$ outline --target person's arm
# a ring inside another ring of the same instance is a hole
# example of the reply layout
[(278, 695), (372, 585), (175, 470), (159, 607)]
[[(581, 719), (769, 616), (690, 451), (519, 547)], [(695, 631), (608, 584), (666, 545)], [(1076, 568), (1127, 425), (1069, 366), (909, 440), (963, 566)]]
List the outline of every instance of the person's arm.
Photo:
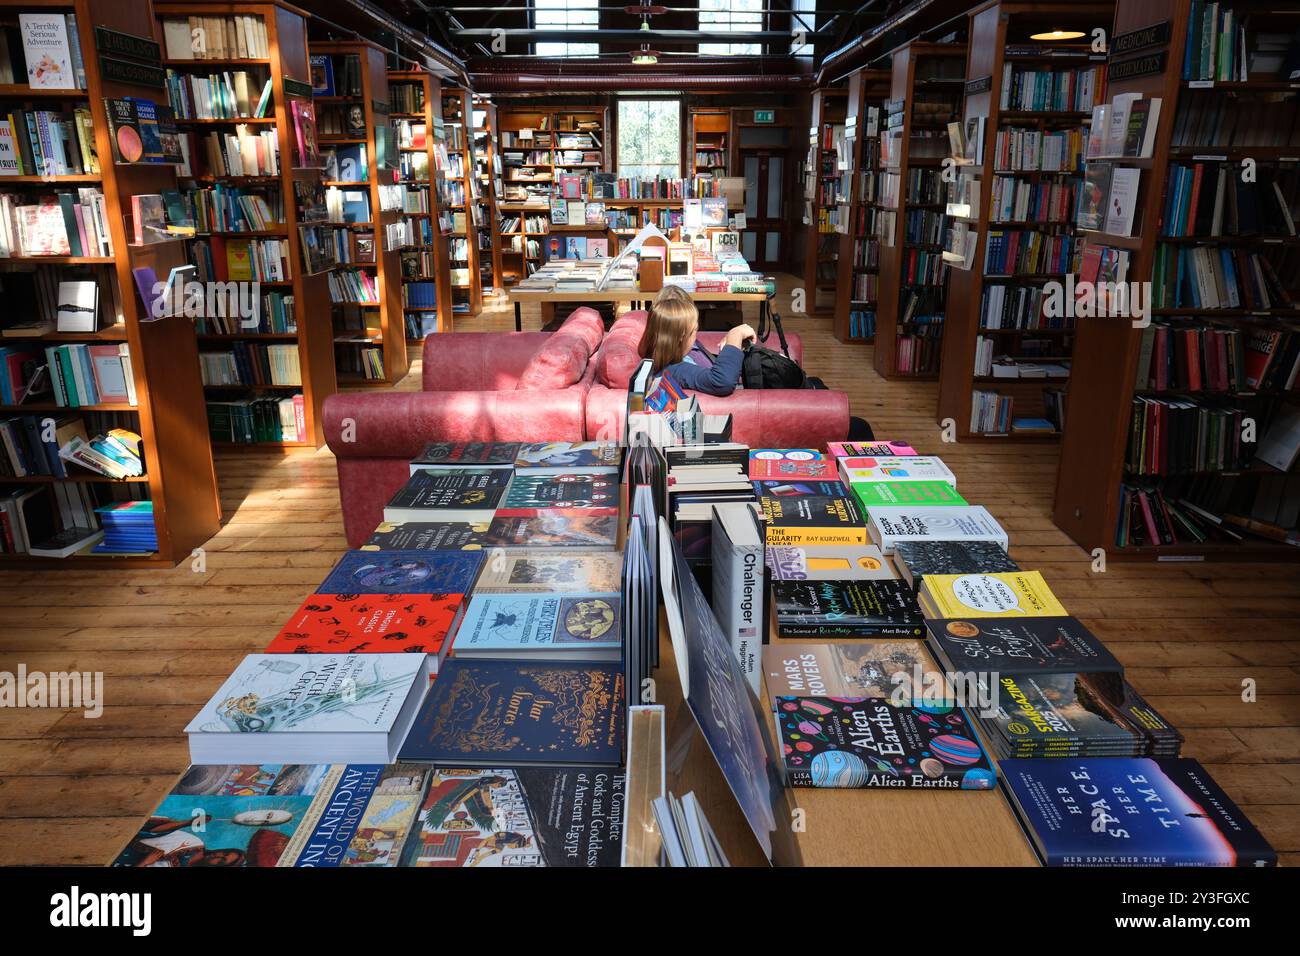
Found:
[(665, 370), (678, 385), (685, 389), (715, 396), (726, 396), (732, 393), (739, 381), (743, 362), (743, 351), (727, 343), (719, 352), (710, 368), (704, 368), (686, 360), (671, 366)]

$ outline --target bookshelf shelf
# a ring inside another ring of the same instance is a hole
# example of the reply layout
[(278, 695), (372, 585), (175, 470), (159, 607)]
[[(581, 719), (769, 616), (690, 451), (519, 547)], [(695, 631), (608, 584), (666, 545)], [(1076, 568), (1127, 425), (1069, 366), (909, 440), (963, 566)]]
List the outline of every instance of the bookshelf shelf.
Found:
[[(136, 294), (132, 268), (160, 263), (182, 246), (166, 243), (167, 250), (129, 245), (131, 196), (174, 188), (174, 168), (163, 164), (114, 164), (106, 99), (158, 96), (155, 92), (102, 77), (93, 26), (152, 39), (157, 27), (149, 6), (94, 0), (68, 0), (62, 3), (1, 2), (7, 20), (36, 9), (75, 15), (78, 28), (75, 35), (86, 74), (85, 89), (33, 90), (21, 84), (0, 85), (0, 98), (13, 113), (23, 108), (89, 110), (100, 174), (0, 177), (0, 188), (21, 203), (34, 194), (31, 187), (97, 187), (102, 194), (107, 232), (116, 255), (10, 256), (3, 261), (10, 272), (90, 266), (100, 294), (122, 318), (120, 324), (89, 333), (49, 331), (36, 336), (3, 336), (0, 345), (10, 349), (79, 347), (124, 348), (130, 355), (128, 388), (133, 391), (133, 401), (62, 405), (47, 391), (24, 403), (0, 406), (5, 416), (39, 415), (62, 421), (80, 420), (89, 437), (113, 427), (124, 427), (139, 435), (144, 474), (116, 480), (70, 464), (65, 479), (43, 474), (3, 479), (24, 496), (33, 495), (26, 508), (48, 510), (57, 528), (86, 522), (66, 507), (69, 500), (86, 509), (119, 501), (146, 500), (152, 502), (156, 549), (144, 554), (77, 553), (65, 559), (38, 558), (24, 553), (0, 553), (0, 567), (62, 569), (115, 567), (158, 568), (174, 566), (220, 529), (220, 506), (206, 430), (194, 331), (188, 318), (166, 318), (145, 322), (144, 307)], [(88, 269), (65, 274), (71, 278), (85, 278)], [(11, 65), (20, 72), (21, 58)]]
[(443, 123), (447, 168), (442, 170), (443, 208), (450, 216), (450, 228), (447, 254), (452, 293), (451, 316), (477, 315), (482, 309), (482, 293), (479, 276), (479, 243), (477, 239), (479, 190), (477, 180), (473, 175), (475, 168), (472, 131), (472, 94), (467, 90), (451, 87), (444, 87), (439, 98)]
[[(1200, 409), (1228, 408), (1257, 422), (1257, 443), (1266, 439), (1271, 420), (1300, 396), (1265, 379), (1261, 388), (1189, 388), (1181, 370), (1175, 368), (1166, 387), (1157, 388), (1155, 342), (1211, 334), (1253, 355), (1271, 335), (1291, 329), (1300, 309), (1188, 308), (1152, 308), (1153, 323), (1137, 329), (1128, 321), (1081, 321), (1066, 414), (1071, 423), (1062, 441), (1053, 520), (1083, 548), (1103, 548), (1111, 559), (1187, 561), (1208, 560), (1300, 561), (1293, 518), (1281, 518), (1283, 505), (1296, 499), (1297, 476), (1261, 462), (1249, 442), (1233, 442), (1221, 468), (1207, 469), (1201, 461), (1134, 459), (1129, 435), (1147, 433), (1147, 416), (1171, 400)], [(1165, 237), (1171, 200), (1177, 201), (1175, 165), (1214, 173), (1225, 163), (1232, 182), (1240, 159), (1251, 157), (1259, 164), (1259, 181), (1280, 183), (1284, 200), (1295, 211), (1300, 201), (1286, 158), (1300, 155), (1300, 145), (1262, 146), (1191, 144), (1192, 132), (1200, 138), (1202, 111), (1221, 110), (1243, 119), (1238, 128), (1252, 134), (1296, 107), (1297, 92), (1293, 83), (1251, 75), (1246, 81), (1191, 81), (1211, 46), (1206, 21), (1194, 16), (1208, 6), (1185, 0), (1116, 0), (1114, 36), (1166, 22), (1170, 37), (1164, 51), (1171, 68), (1160, 74), (1112, 81), (1107, 100), (1127, 93), (1162, 101), (1151, 157), (1144, 160), (1123, 157), (1110, 162), (1140, 171), (1133, 235), (1122, 245), (1112, 235), (1098, 236), (1096, 242), (1126, 250), (1129, 283), (1153, 280), (1161, 246), (1189, 254), (1206, 245), (1241, 255), (1260, 255), (1283, 265), (1296, 254), (1294, 237), (1265, 225), (1246, 236), (1210, 236), (1200, 221), (1191, 220), (1190, 235)], [(1300, 10), (1252, 0), (1237, 0), (1217, 6), (1248, 25), (1243, 35), (1218, 37), (1215, 47), (1255, 61), (1258, 39), (1268, 34), (1288, 38), (1300, 25)], [(1294, 298), (1299, 293), (1294, 266), (1277, 270), (1279, 284)], [(1250, 108), (1257, 95), (1268, 102), (1267, 108)], [(1254, 201), (1246, 188), (1236, 204)], [(1266, 358), (1264, 369), (1279, 364)]]
[(808, 301), (808, 311), (812, 313), (834, 312), (836, 304), (835, 296), (817, 294), (832, 288), (838, 277), (838, 261), (841, 255), (843, 230), (848, 228), (850, 184), (854, 170), (840, 168), (840, 154), (849, 145), (845, 135), (849, 93), (846, 88), (833, 88), (813, 91), (808, 151), (802, 164), (804, 239), (804, 286), (813, 292)]
[[(966, 44), (914, 41), (893, 51), (889, 100), (882, 112), (881, 146), (879, 303), (873, 365), (882, 377), (936, 378), (944, 329), (948, 266), (935, 257), (933, 251), (906, 241), (909, 217), (913, 211), (927, 218), (939, 214), (939, 234), (943, 234), (941, 212), (921, 196), (943, 196), (940, 167), (947, 157), (947, 136), (934, 129), (936, 115), (950, 120), (959, 117), (962, 85), (953, 81), (962, 73), (966, 56)], [(937, 318), (936, 322), (916, 323), (909, 319), (915, 315)], [(924, 272), (932, 276), (924, 282), (915, 279)]]

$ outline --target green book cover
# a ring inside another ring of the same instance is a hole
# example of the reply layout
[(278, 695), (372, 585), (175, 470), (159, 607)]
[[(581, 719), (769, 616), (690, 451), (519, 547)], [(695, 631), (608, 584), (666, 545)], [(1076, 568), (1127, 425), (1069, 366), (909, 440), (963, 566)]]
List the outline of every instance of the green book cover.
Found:
[(938, 481), (896, 481), (860, 483), (851, 485), (851, 490), (864, 510), (869, 512), (872, 507), (916, 505), (967, 505), (965, 500), (949, 483)]

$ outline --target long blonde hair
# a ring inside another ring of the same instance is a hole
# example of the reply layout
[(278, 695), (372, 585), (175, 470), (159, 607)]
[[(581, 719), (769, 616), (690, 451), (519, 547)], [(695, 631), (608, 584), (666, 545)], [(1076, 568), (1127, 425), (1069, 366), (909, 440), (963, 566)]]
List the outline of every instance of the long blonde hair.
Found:
[(683, 360), (689, 350), (691, 341), (698, 328), (698, 311), (689, 294), (679, 286), (669, 285), (662, 288), (651, 307), (643, 334), (637, 350), (641, 356), (652, 360), (653, 370), (657, 375), (667, 367)]

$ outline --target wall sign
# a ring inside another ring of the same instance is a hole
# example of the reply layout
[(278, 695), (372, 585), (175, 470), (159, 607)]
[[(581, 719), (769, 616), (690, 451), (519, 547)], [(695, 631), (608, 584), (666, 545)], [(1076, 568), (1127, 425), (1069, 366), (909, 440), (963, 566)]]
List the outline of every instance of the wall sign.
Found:
[(375, 100), (372, 100), (371, 104), (372, 112), (385, 116), (390, 114), (390, 106), (388, 103)]
[(299, 96), (310, 97), (313, 91), (310, 83), (295, 79), (288, 76), (282, 76), (282, 82), (285, 95), (290, 96)]
[(1157, 53), (1142, 56), (1109, 64), (1107, 76), (1109, 81), (1125, 80), (1156, 74), (1163, 72), (1167, 59), (1168, 50), (1162, 50)]
[(131, 85), (159, 88), (165, 88), (165, 74), (162, 68), (101, 55), (99, 61), (101, 75), (104, 79)]
[(756, 124), (773, 124), (775, 121), (775, 110), (754, 110), (753, 121)]
[(991, 75), (969, 80), (965, 86), (965, 91), (966, 95), (976, 95), (991, 90)]
[(159, 44), (151, 39), (112, 30), (97, 25), (94, 29), (96, 51), (155, 64), (161, 60), (161, 49)]
[(1166, 20), (1136, 30), (1115, 36), (1112, 41), (1110, 52), (1112, 56), (1122, 55), (1168, 43), (1171, 35), (1171, 28), (1170, 21)]

